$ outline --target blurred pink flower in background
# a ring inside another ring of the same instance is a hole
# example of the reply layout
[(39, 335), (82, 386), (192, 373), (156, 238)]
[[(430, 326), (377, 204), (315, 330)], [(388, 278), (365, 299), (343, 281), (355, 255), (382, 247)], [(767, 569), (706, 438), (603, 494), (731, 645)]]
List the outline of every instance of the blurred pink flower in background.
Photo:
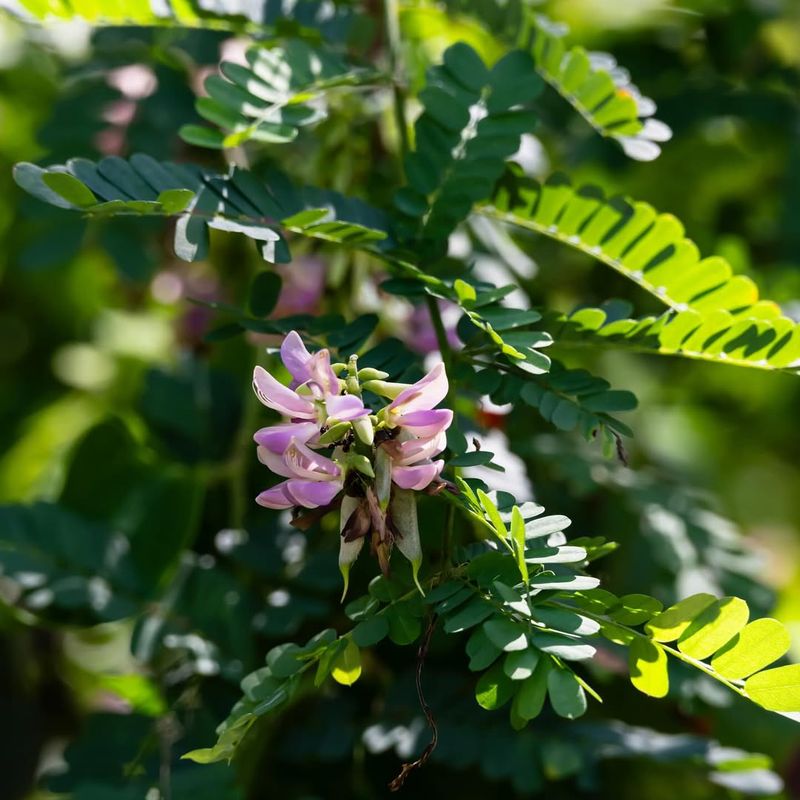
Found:
[(292, 263), (275, 265), (274, 270), (282, 279), (283, 283), (276, 307), (272, 314), (273, 318), (297, 314), (311, 314), (318, 313), (325, 290), (326, 263), (322, 258), (312, 255), (303, 255), (293, 259)]
[(109, 104), (103, 111), (103, 118), (110, 126), (100, 131), (95, 138), (95, 143), (99, 151), (105, 155), (121, 155), (127, 150), (127, 129), (135, 118), (139, 102), (155, 92), (158, 85), (157, 77), (152, 69), (144, 64), (131, 64), (110, 71), (106, 78), (108, 85), (120, 92), (123, 98)]
[[(430, 313), (426, 305), (421, 304), (413, 306), (409, 313), (406, 323), (403, 327), (403, 333), (400, 337), (415, 351), (426, 354), (439, 350), (436, 334), (430, 317)], [(456, 333), (456, 327), (462, 313), (456, 305), (443, 300), (437, 300), (449, 345), (455, 349), (460, 349), (462, 344)]]

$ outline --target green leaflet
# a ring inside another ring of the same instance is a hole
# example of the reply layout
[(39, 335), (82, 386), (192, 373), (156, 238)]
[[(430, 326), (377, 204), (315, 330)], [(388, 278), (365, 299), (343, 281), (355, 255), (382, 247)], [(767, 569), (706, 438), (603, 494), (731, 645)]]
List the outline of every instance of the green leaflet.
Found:
[(585, 692), (576, 677), (571, 671), (559, 668), (551, 670), (547, 677), (547, 686), (550, 702), (557, 715), (568, 719), (575, 719), (583, 715), (587, 708)]
[(543, 84), (534, 70), (530, 56), (519, 51), (509, 53), (488, 70), (474, 50), (464, 43), (457, 43), (444, 52), (443, 64), (431, 68), (427, 75), (427, 84), (418, 97), (425, 110), (415, 124), (415, 150), (405, 158), (406, 186), (396, 193), (394, 204), (401, 217), (398, 227), (402, 239), (427, 243), (427, 248), (441, 254), (447, 236), (470, 212), (474, 204), (488, 196), (493, 185), (503, 172), (506, 159), (518, 149), (521, 134), (532, 130), (536, 117), (522, 107), (535, 97)]
[(515, 688), (514, 684), (503, 672), (502, 664), (498, 663), (480, 677), (476, 686), (475, 694), (478, 704), (486, 710), (492, 710), (502, 707), (511, 699)]
[(662, 608), (662, 604), (654, 598), (640, 594), (629, 594), (620, 598), (619, 603), (611, 609), (609, 616), (615, 621), (627, 625), (637, 625), (647, 621), (660, 612)]
[(548, 678), (551, 668), (550, 659), (542, 658), (536, 666), (533, 675), (525, 680), (518, 689), (513, 704), (513, 712), (526, 721), (533, 719), (541, 712), (547, 694)]
[(472, 627), (482, 622), (493, 614), (493, 607), (481, 598), (475, 598), (446, 619), (444, 625), (444, 630), (449, 633), (456, 633)]
[(642, 96), (638, 88), (621, 74), (613, 57), (606, 53), (588, 53), (580, 46), (570, 47), (564, 43), (564, 26), (555, 24), (544, 16), (528, 10), (524, 12), (524, 22), (517, 44), (532, 53), (539, 74), (601, 135), (616, 140), (631, 159), (647, 161), (654, 159), (661, 153), (658, 143), (671, 139), (671, 130), (663, 123), (652, 118), (656, 109), (652, 99)]
[(380, 77), (374, 70), (354, 68), (328, 50), (313, 46), (300, 39), (289, 39), (281, 46), (269, 48), (262, 46), (252, 47), (246, 52), (247, 66), (236, 63), (222, 62), (219, 75), (211, 75), (204, 84), (209, 96), (200, 98), (196, 104), (197, 111), (205, 119), (222, 128), (222, 132), (193, 125), (184, 126), (180, 132), (184, 139), (196, 145), (217, 148), (237, 147), (250, 140), (277, 143), (292, 141), (298, 134), (300, 127), (310, 126), (326, 116), (320, 108), (310, 106), (308, 102), (329, 89), (372, 82)]
[(702, 593), (687, 597), (651, 619), (645, 627), (646, 633), (658, 642), (670, 642), (676, 640), (682, 635), (694, 618), (717, 600), (713, 595)]
[(251, 285), (249, 300), (250, 310), (255, 317), (266, 317), (271, 313), (277, 302), (282, 286), (282, 279), (276, 272), (262, 272), (257, 274)]
[(735, 597), (725, 597), (715, 602), (699, 614), (689, 625), (678, 640), (678, 647), (681, 652), (694, 658), (701, 659), (709, 657), (726, 644), (746, 625), (749, 617), (749, 609), (745, 601)]
[(504, 663), (504, 670), (507, 676), (513, 680), (526, 680), (532, 676), (540, 660), (540, 654), (535, 650), (531, 648), (516, 652), (510, 652), (505, 656)]
[(745, 683), (745, 691), (753, 700), (769, 710), (787, 713), (793, 713), (800, 712), (800, 664), (793, 664), (787, 666), (766, 670), (750, 677)]
[(475, 629), (467, 642), (465, 650), (469, 658), (469, 669), (472, 671), (480, 671), (484, 670), (492, 664), (501, 655), (502, 651), (491, 642), (482, 627)]
[(375, 645), (389, 634), (389, 624), (385, 615), (377, 615), (360, 621), (354, 628), (352, 634), (353, 641), (360, 647), (367, 647)]
[(491, 206), (483, 206), (480, 213), (547, 235), (591, 255), (637, 283), (672, 309), (672, 315), (642, 320), (617, 320), (604, 327), (605, 312), (583, 310), (567, 320), (580, 330), (587, 329), (599, 335), (648, 343), (660, 352), (773, 368), (788, 368), (800, 359), (800, 328), (791, 320), (781, 316), (778, 305), (759, 299), (758, 289), (748, 277), (733, 275), (730, 265), (718, 256), (702, 259), (695, 244), (684, 236), (682, 224), (670, 214), (660, 214), (649, 205), (620, 197), (606, 198), (598, 187), (574, 188), (563, 175), (553, 175), (543, 185), (530, 178), (508, 173), (497, 187)]
[(733, 680), (745, 678), (763, 669), (786, 654), (791, 644), (789, 633), (783, 624), (772, 618), (762, 618), (749, 623), (721, 649), (716, 654), (710, 663), (713, 669), (724, 677)]
[(668, 666), (666, 653), (660, 645), (638, 635), (630, 643), (628, 657), (631, 683), (643, 693), (656, 698), (664, 697), (668, 693), (669, 685)]
[[(355, 247), (370, 248), (387, 237), (382, 215), (362, 202), (319, 189), (294, 187), (280, 173), (272, 173), (266, 186), (248, 172), (237, 168), (225, 175), (206, 171), (197, 166), (157, 161), (144, 154), (135, 154), (127, 160), (117, 157), (106, 157), (95, 163), (84, 159), (71, 159), (66, 165), (44, 168), (22, 162), (14, 167), (14, 177), (18, 185), (39, 199), (54, 205), (76, 209), (95, 215), (141, 215), (178, 216), (174, 242), (176, 254), (186, 261), (203, 259), (208, 251), (209, 229), (240, 233), (253, 240), (266, 260), (284, 262), (291, 259), (281, 228), (303, 235)], [(89, 195), (96, 199), (89, 204)]]
[(335, 658), (332, 664), (331, 675), (336, 682), (346, 686), (351, 686), (357, 681), (361, 674), (361, 667), (360, 652), (359, 648), (352, 640), (348, 640), (346, 645)]
[(506, 652), (524, 651), (529, 647), (525, 627), (521, 624), (502, 617), (495, 617), (484, 622), (483, 629), (488, 639), (497, 647)]

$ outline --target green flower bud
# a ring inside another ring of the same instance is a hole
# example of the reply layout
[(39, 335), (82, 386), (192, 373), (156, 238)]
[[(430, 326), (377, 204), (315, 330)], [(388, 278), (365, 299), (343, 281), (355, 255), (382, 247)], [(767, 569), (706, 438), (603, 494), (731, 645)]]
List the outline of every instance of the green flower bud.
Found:
[(371, 380), (363, 383), (361, 387), (386, 398), (393, 399), (395, 398), (405, 389), (411, 384), (388, 382), (381, 380)]
[(342, 461), (346, 467), (355, 469), (370, 478), (374, 478), (375, 475), (371, 461), (365, 456), (354, 452), (350, 452), (343, 456)]
[(360, 441), (369, 446), (373, 445), (374, 435), (374, 429), (372, 421), (368, 417), (363, 417), (352, 422), (352, 425), (355, 432)]
[(376, 380), (383, 380), (389, 376), (389, 373), (373, 368), (367, 367), (359, 370), (358, 373), (358, 379), (362, 382)]
[(333, 425), (323, 434), (319, 437), (319, 444), (325, 445), (332, 444), (339, 441), (345, 437), (351, 428), (351, 422), (340, 422)]

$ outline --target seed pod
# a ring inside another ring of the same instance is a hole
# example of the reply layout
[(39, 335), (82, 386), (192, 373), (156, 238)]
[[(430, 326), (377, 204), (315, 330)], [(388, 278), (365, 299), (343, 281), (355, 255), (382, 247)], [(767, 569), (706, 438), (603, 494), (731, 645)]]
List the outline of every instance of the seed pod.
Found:
[(375, 490), (380, 508), (385, 511), (389, 505), (391, 489), (391, 468), (392, 464), (390, 456), (385, 447), (377, 447), (375, 458)]
[(401, 489), (395, 486), (389, 510), (393, 526), (401, 534), (395, 541), (396, 546), (405, 557), (411, 562), (413, 579), (420, 593), (424, 595), (418, 576), (419, 571), (422, 561), (422, 554), (418, 524), (416, 498), (413, 490)]
[[(364, 536), (349, 542), (342, 537), (340, 542), (339, 561), (339, 568), (343, 578), (344, 585), (341, 600), (343, 602), (349, 586), (349, 576), (351, 564), (356, 560), (364, 544)], [(340, 534), (343, 534), (352, 514), (357, 513), (361, 503), (361, 499), (345, 495), (342, 499), (340, 521)]]

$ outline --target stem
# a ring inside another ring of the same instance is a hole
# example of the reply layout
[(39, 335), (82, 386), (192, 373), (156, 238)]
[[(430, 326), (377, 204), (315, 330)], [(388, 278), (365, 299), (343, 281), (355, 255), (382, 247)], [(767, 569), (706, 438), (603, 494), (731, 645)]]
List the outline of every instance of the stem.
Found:
[(436, 298), (426, 294), (426, 300), (432, 324), (434, 328), (438, 346), (443, 360), (448, 368), (452, 359), (452, 352), (447, 337), (447, 335)]
[(750, 699), (744, 689), (720, 675), (710, 666), (703, 662), (687, 655), (678, 650), (663, 643), (659, 643), (664, 650), (685, 663), (690, 665), (700, 670), (710, 677), (722, 683), (728, 688), (745, 698)]
[(398, 0), (384, 0), (384, 14), (390, 71), (393, 89), (394, 107), (394, 113), (400, 139), (402, 155), (405, 155), (409, 150), (408, 125), (405, 112), (405, 96), (402, 79), (402, 43), (400, 34)]
[(449, 504), (446, 510), (445, 521), (442, 538), (442, 548), (440, 572), (440, 578), (442, 581), (446, 579), (452, 567), (453, 558), (452, 560), (453, 539), (455, 515), (455, 504)]
[(171, 716), (167, 716), (159, 721), (159, 755), (160, 759), (159, 772), (159, 786), (160, 800), (171, 800), (172, 796), (171, 783), (171, 756), (172, 745), (174, 738), (174, 721)]
[(257, 397), (253, 391), (246, 392), (240, 427), (238, 432), (233, 456), (230, 462), (230, 469), (227, 477), (230, 501), (230, 524), (233, 529), (240, 530), (244, 528), (244, 522), (248, 506), (247, 481), (248, 456), (252, 451), (252, 435), (255, 427), (259, 405)]
[(416, 672), (416, 686), (419, 703), (431, 732), (431, 740), (417, 759), (410, 763), (403, 763), (400, 772), (389, 784), (389, 790), (393, 792), (398, 791), (403, 787), (410, 773), (426, 764), (438, 744), (439, 733), (437, 724), (432, 711), (425, 698), (422, 685), (422, 672), (429, 648), (431, 639), (437, 623), (437, 616), (434, 612), (430, 618), (424, 635), (418, 649)]

